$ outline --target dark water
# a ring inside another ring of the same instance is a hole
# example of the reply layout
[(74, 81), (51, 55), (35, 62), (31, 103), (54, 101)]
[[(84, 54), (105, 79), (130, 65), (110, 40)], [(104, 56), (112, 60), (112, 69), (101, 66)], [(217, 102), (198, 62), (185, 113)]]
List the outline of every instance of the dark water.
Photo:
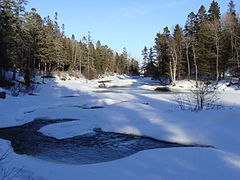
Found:
[(19, 126), (0, 129), (0, 138), (11, 141), (11, 144), (14, 150), (18, 154), (23, 154), (35, 157), (41, 159), (54, 162), (68, 164), (91, 164), (110, 161), (126, 157), (143, 150), (159, 148), (182, 147), (210, 147), (208, 146), (203, 146), (194, 144), (188, 145), (181, 144), (162, 141), (153, 138), (112, 132), (105, 132), (100, 129), (94, 129), (94, 132), (70, 138), (62, 139), (58, 139), (46, 136), (37, 131), (42, 127), (50, 124), (71, 121), (76, 121), (73, 119), (61, 119), (51, 120), (37, 119), (29, 123)]

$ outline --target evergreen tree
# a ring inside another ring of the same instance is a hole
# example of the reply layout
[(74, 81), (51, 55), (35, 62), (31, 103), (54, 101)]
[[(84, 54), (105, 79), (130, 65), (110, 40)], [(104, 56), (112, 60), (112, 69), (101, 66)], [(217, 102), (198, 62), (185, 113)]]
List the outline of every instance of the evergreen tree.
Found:
[(145, 70), (144, 75), (146, 76), (153, 77), (157, 77), (156, 70), (155, 59), (155, 55), (152, 47), (149, 49), (148, 60)]
[(187, 20), (185, 26), (184, 32), (185, 36), (184, 40), (185, 48), (185, 55), (187, 63), (188, 80), (189, 78), (190, 80), (192, 73), (191, 75), (192, 71), (191, 71), (193, 64), (194, 66), (195, 74), (196, 78), (194, 79), (197, 79), (197, 62), (195, 50), (196, 42), (197, 24), (196, 16), (194, 12), (192, 12), (188, 15)]
[(183, 44), (184, 36), (182, 28), (181, 28), (178, 23), (175, 27), (173, 37), (174, 37), (174, 41), (176, 41), (176, 55), (178, 60), (177, 65), (177, 72), (176, 72), (179, 79), (181, 79), (181, 76), (184, 75), (185, 75), (184, 70), (183, 54)]
[(198, 12), (196, 17), (197, 21), (196, 44), (196, 52), (199, 70), (199, 74), (203, 77), (211, 76), (211, 63), (210, 59), (212, 58), (211, 50), (210, 46), (208, 39), (208, 25), (207, 27), (208, 20), (208, 16), (207, 14), (204, 6), (201, 6)]
[(41, 64), (41, 57), (40, 59), (41, 50), (40, 50), (43, 44), (42, 40), (43, 30), (43, 23), (42, 19), (38, 13), (37, 14), (36, 9), (32, 9), (32, 11), (31, 12), (26, 14), (24, 28), (26, 32), (27, 30), (28, 35), (31, 40), (31, 45), (30, 43), (31, 48), (32, 62), (32, 69), (39, 68), (40, 70)]
[(233, 15), (233, 16), (237, 16), (236, 15), (235, 5), (233, 0), (230, 0), (229, 5), (228, 4), (229, 10), (227, 11)]
[[(58, 14), (59, 13), (55, 12), (54, 23), (54, 36), (53, 38), (55, 50), (55, 63), (54, 63), (56, 67), (54, 68), (57, 70), (63, 70), (65, 62), (65, 57), (63, 41), (64, 36), (64, 32), (62, 32), (61, 33), (60, 27), (58, 23)], [(77, 45), (75, 44), (74, 64), (74, 66), (76, 66), (77, 52)], [(75, 41), (74, 41), (73, 43), (78, 43)], [(63, 27), (63, 31), (64, 31), (64, 25)]]
[(213, 0), (209, 9), (208, 12), (209, 13), (208, 18), (210, 21), (219, 21), (220, 19), (221, 14), (220, 13), (220, 8), (218, 2), (217, 2)]
[(186, 36), (193, 36), (197, 31), (196, 22), (197, 24), (196, 15), (193, 13), (195, 12), (192, 12), (188, 15), (187, 20), (185, 24), (185, 27), (184, 32)]
[(209, 32), (208, 36), (209, 35), (208, 39), (210, 43), (212, 46), (212, 52), (211, 52), (213, 55), (211, 60), (210, 58), (211, 64), (211, 74), (216, 76), (216, 79), (217, 81), (220, 75), (220, 61), (221, 41), (222, 43), (221, 38), (222, 34), (221, 32), (220, 13), (220, 8), (217, 2), (213, 1), (210, 7), (209, 12), (209, 27), (208, 25)]
[(143, 61), (142, 65), (143, 69), (145, 69), (148, 61), (148, 47), (147, 49), (146, 45), (142, 51)]
[(199, 31), (201, 27), (202, 24), (208, 20), (208, 16), (206, 12), (205, 6), (202, 5), (199, 9), (197, 14), (196, 15), (196, 19), (197, 31)]
[(163, 31), (163, 34), (157, 33), (157, 37), (155, 39), (155, 44), (154, 48), (156, 52), (157, 64), (157, 69), (159, 76), (164, 76), (169, 75), (169, 48), (170, 32), (168, 28), (169, 27), (165, 27)]
[(129, 70), (129, 69), (128, 54), (126, 49), (124, 46), (122, 54), (122, 72), (125, 74), (127, 74)]
[(3, 80), (5, 80), (5, 72), (7, 69), (9, 65), (9, 55), (8, 53), (12, 43), (15, 30), (14, 30), (13, 26), (15, 23), (14, 11), (13, 10), (16, 5), (15, 1), (9, 0), (2, 0), (0, 5), (0, 81)]
[(136, 62), (136, 60), (132, 58), (130, 61), (129, 74), (132, 75), (139, 75), (139, 64), (137, 60)]

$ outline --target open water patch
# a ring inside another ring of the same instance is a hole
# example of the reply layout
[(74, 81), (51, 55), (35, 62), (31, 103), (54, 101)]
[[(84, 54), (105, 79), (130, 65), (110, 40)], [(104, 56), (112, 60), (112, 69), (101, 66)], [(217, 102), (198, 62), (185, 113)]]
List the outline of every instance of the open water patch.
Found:
[(40, 119), (36, 119), (29, 123), (19, 126), (4, 128), (0, 128), (0, 138), (5, 139), (10, 141), (14, 151), (18, 154), (22, 154), (32, 156), (40, 159), (58, 163), (71, 164), (92, 164), (116, 160), (126, 157), (143, 150), (159, 148), (186, 147), (211, 147), (197, 144), (181, 144), (158, 140), (150, 137), (127, 134), (103, 131), (99, 128), (94, 128), (93, 132), (69, 138), (59, 139), (45, 135), (38, 131), (43, 127), (50, 124), (74, 121), (77, 119), (58, 119), (52, 120)]
[(79, 105), (75, 105), (71, 107), (74, 107), (84, 109), (100, 109), (105, 107), (103, 106), (99, 106), (95, 105), (97, 106), (93, 106)]
[(96, 93), (123, 93), (121, 91), (111, 90), (97, 90), (92, 92)]
[(79, 95), (68, 95), (64, 96), (61, 96), (61, 98), (77, 98), (82, 96)]

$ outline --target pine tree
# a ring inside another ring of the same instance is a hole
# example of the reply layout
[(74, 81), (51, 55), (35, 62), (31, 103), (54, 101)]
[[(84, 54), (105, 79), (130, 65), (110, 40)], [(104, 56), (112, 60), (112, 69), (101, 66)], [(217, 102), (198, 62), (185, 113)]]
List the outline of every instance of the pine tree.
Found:
[(198, 79), (197, 76), (197, 62), (195, 50), (196, 42), (197, 24), (196, 16), (194, 12), (191, 12), (188, 16), (185, 25), (184, 32), (185, 36), (184, 40), (185, 48), (185, 53), (187, 64), (188, 79), (190, 80), (191, 76), (191, 65), (194, 65), (196, 81)]
[(220, 59), (221, 37), (221, 33), (220, 14), (220, 8), (217, 2), (213, 1), (210, 7), (209, 12), (209, 33), (209, 37), (208, 39), (210, 43), (211, 43), (213, 48), (212, 49), (213, 59), (209, 59), (212, 63), (212, 74), (214, 74), (216, 75), (216, 79), (217, 81), (220, 75)]
[(184, 31), (185, 35), (191, 37), (189, 36), (193, 36), (196, 32), (197, 30), (196, 23), (197, 23), (196, 16), (194, 13), (195, 12), (192, 12), (188, 15), (187, 20), (185, 24), (185, 28)]
[(139, 64), (137, 60), (136, 62), (136, 60), (132, 58), (130, 61), (129, 74), (132, 75), (139, 75)]
[(197, 61), (198, 61), (199, 73), (202, 77), (202, 78), (205, 77), (211, 76), (211, 60), (210, 62), (211, 57), (209, 56), (212, 56), (211, 51), (210, 45), (208, 39), (208, 25), (207, 27), (208, 20), (208, 16), (207, 14), (204, 6), (201, 6), (196, 16), (197, 21), (197, 25), (196, 40), (197, 45), (195, 51), (196, 49)]
[(143, 72), (144, 72), (148, 61), (148, 47), (147, 49), (146, 45), (142, 51), (143, 60), (142, 67)]
[(0, 81), (5, 80), (5, 72), (9, 65), (9, 49), (11, 48), (11, 44), (13, 44), (13, 38), (15, 30), (14, 27), (15, 20), (14, 11), (13, 9), (17, 6), (16, 5), (15, 1), (9, 0), (3, 0), (1, 1), (0, 2), (0, 55)]
[(196, 19), (197, 31), (199, 31), (201, 27), (202, 24), (208, 20), (208, 16), (206, 12), (205, 6), (202, 5), (199, 9), (197, 14), (196, 15)]
[(128, 55), (126, 48), (126, 47), (123, 48), (122, 57), (122, 64), (123, 62), (122, 69), (123, 73), (126, 74), (129, 72), (129, 68)]
[(41, 59), (40, 57), (42, 44), (43, 44), (42, 40), (43, 30), (43, 23), (42, 19), (38, 13), (37, 14), (36, 9), (32, 9), (32, 11), (31, 12), (26, 14), (25, 19), (25, 23), (24, 28), (27, 32), (31, 41), (31, 45), (32, 63), (32, 69), (38, 68), (40, 70)]
[(177, 66), (177, 72), (176, 72), (178, 76), (178, 79), (181, 79), (181, 76), (184, 75), (184, 70), (183, 55), (182, 57), (183, 51), (183, 44), (184, 36), (182, 28), (181, 28), (178, 23), (175, 27), (173, 37), (174, 37), (174, 41), (176, 41), (176, 54), (178, 59)]
[[(64, 68), (65, 60), (64, 48), (63, 44), (64, 32), (64, 24), (63, 27), (63, 32), (61, 32), (60, 27), (58, 23), (58, 14), (59, 13), (55, 12), (54, 21), (54, 38), (53, 38), (55, 50), (55, 60), (56, 68), (54, 69), (60, 70)], [(75, 46), (74, 62), (76, 65), (77, 53), (77, 46), (78, 45), (74, 44)], [(72, 43), (76, 43), (75, 41)]]
[(149, 49), (148, 60), (145, 70), (144, 75), (146, 76), (153, 77), (153, 78), (157, 77), (156, 70), (155, 59), (155, 55), (152, 47)]
[(229, 5), (228, 4), (229, 10), (227, 11), (233, 15), (233, 16), (237, 16), (236, 15), (235, 5), (233, 0), (230, 0)]
[(154, 48), (156, 52), (157, 64), (157, 70), (159, 74), (159, 76), (165, 76), (169, 75), (169, 46), (170, 32), (168, 28), (169, 27), (165, 27), (162, 34), (161, 33), (157, 33), (157, 37), (155, 39), (155, 44)]
[(86, 46), (87, 44), (87, 55), (86, 68), (86, 72), (85, 72), (87, 79), (92, 79), (95, 74), (92, 72), (95, 70), (94, 67), (94, 54), (95, 48), (92, 42), (92, 39), (90, 31), (89, 30), (87, 38), (85, 38), (85, 41), (84, 39)]
[(211, 21), (219, 21), (220, 19), (221, 14), (220, 13), (220, 8), (218, 3), (217, 2), (213, 0), (208, 11), (209, 15), (208, 14), (208, 19)]

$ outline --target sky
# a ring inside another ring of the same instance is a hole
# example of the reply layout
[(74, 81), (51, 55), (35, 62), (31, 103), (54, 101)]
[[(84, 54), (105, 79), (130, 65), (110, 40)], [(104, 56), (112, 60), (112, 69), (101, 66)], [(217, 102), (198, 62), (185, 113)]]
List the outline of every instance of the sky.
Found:
[[(43, 17), (49, 16), (53, 19), (55, 12), (58, 12), (59, 24), (65, 24), (65, 33), (69, 38), (73, 33), (78, 41), (90, 31), (94, 43), (98, 40), (100, 40), (102, 44), (107, 45), (115, 51), (121, 53), (124, 47), (126, 47), (128, 54), (132, 57), (141, 61), (142, 57), (141, 52), (144, 47), (145, 46), (149, 47), (154, 45), (154, 40), (156, 33), (161, 32), (164, 27), (167, 26), (172, 30), (176, 24), (180, 24), (183, 27), (185, 23), (187, 16), (190, 12), (197, 12), (200, 6), (204, 5), (208, 11), (212, 0), (29, 0), (27, 7), (27, 9), (36, 8), (38, 13)], [(223, 14), (227, 11), (229, 0), (217, 0), (221, 8), (221, 13)], [(238, 13), (240, 8), (240, 0), (234, 0)]]

